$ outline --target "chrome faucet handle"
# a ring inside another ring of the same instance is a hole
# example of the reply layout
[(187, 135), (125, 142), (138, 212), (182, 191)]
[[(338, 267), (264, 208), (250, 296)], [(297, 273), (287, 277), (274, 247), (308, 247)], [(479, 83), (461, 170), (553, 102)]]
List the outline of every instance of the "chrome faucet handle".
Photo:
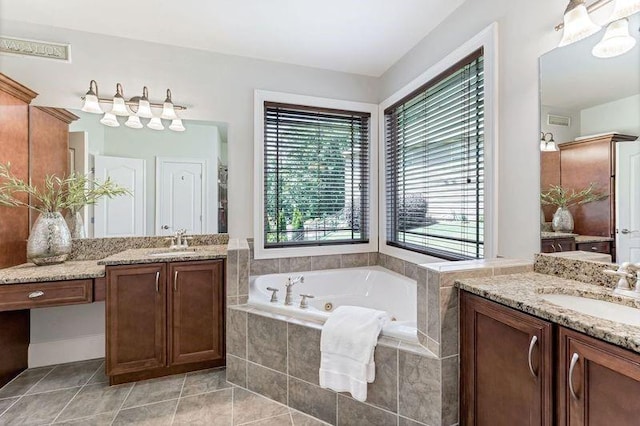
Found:
[[(634, 271), (634, 265), (628, 262), (623, 262), (625, 263), (620, 264), (617, 270), (604, 270), (603, 273), (610, 275), (616, 276), (620, 277), (616, 289), (623, 290), (632, 290), (638, 279), (637, 275)], [(640, 288), (636, 288), (637, 291), (640, 291)]]
[(300, 294), (301, 298), (300, 307), (302, 309), (306, 309), (308, 308), (308, 304), (307, 299), (311, 299), (315, 297), (314, 296), (309, 294)]
[(272, 293), (270, 301), (272, 303), (276, 303), (278, 302), (277, 293), (279, 290), (280, 289), (269, 287), (268, 287), (265, 289), (272, 292)]

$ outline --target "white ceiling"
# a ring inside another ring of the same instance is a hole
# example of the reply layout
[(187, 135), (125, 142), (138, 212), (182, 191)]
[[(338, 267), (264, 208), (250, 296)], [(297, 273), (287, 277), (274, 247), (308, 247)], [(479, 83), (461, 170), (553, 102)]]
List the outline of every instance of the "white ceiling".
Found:
[(596, 58), (591, 53), (591, 49), (601, 40), (604, 30), (584, 40), (562, 48), (555, 49), (541, 57), (540, 63), (541, 85), (541, 103), (547, 106), (576, 111), (630, 96), (640, 93), (640, 14), (636, 14), (630, 20), (630, 32), (637, 40), (636, 46), (630, 51), (623, 55), (607, 59)]
[(119, 0), (99, 1), (77, 0), (0, 0), (0, 15), (2, 19), (46, 25), (223, 53), (372, 76), (379, 76), (383, 73), (460, 5), (464, 0), (191, 0), (168, 1), (148, 0)]

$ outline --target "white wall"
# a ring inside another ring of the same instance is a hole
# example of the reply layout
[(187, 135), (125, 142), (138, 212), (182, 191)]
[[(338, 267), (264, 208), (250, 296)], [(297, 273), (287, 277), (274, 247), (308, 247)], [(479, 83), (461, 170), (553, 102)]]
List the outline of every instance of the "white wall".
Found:
[(561, 36), (552, 29), (560, 21), (566, 4), (553, 0), (545, 0), (530, 2), (507, 0), (484, 0), (480, 1), (466, 1), (429, 35), (422, 40), (381, 77), (381, 99), (385, 99), (494, 21), (499, 24), (499, 124), (498, 241), (498, 255), (511, 257), (530, 258), (539, 250), (539, 150), (540, 129), (538, 57), (556, 46)]
[(376, 78), (194, 50), (31, 24), (0, 20), (1, 34), (34, 39), (70, 43), (72, 47), (72, 60), (70, 64), (34, 58), (0, 55), (0, 68), (2, 72), (40, 93), (33, 104), (78, 109), (81, 104), (80, 97), (87, 91), (90, 79), (98, 80), (101, 96), (113, 96), (117, 81), (123, 85), (125, 97), (139, 95), (144, 85), (148, 86), (151, 100), (162, 102), (167, 87), (172, 89), (174, 103), (189, 106), (188, 110), (178, 114), (183, 118), (224, 122), (228, 123), (229, 187), (229, 229), (232, 237), (252, 237), (253, 170), (253, 89), (262, 89), (365, 102), (378, 102)]
[(580, 111), (581, 123), (581, 136), (613, 132), (631, 135), (640, 136), (640, 93), (632, 96), (607, 103), (591, 107)]
[[(581, 127), (580, 112), (557, 108), (551, 106), (541, 105), (541, 131), (546, 132), (544, 133), (550, 132), (552, 133), (556, 142), (560, 144), (566, 142), (573, 141), (576, 137), (580, 136)], [(549, 114), (570, 117), (570, 126), (567, 127), (547, 124), (547, 117)]]

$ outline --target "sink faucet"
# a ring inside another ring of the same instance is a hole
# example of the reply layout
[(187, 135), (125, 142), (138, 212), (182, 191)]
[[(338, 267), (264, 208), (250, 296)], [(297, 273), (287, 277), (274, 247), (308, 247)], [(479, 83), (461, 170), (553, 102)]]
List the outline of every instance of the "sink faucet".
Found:
[(294, 278), (290, 277), (287, 279), (287, 283), (285, 285), (286, 288), (285, 305), (293, 305), (292, 288), (296, 283), (304, 283), (304, 278), (303, 276), (299, 276)]
[(620, 264), (617, 270), (604, 270), (604, 274), (613, 275), (619, 277), (618, 283), (614, 291), (614, 293), (620, 294), (636, 298), (640, 298), (640, 263), (633, 264), (629, 262), (625, 262)]
[(166, 238), (171, 240), (171, 244), (169, 248), (172, 250), (183, 250), (188, 248), (188, 244), (187, 240), (192, 238), (186, 236), (186, 229), (183, 228), (176, 231), (174, 237)]

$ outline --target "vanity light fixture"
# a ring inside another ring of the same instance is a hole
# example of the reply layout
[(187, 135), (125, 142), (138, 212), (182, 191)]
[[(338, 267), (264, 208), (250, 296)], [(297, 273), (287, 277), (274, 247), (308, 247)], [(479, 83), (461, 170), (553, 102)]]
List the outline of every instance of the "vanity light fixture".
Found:
[(601, 28), (592, 21), (590, 17), (584, 0), (570, 0), (568, 5), (564, 12), (563, 25), (564, 26), (563, 35), (558, 47), (563, 47), (588, 37), (598, 32)]
[[(153, 103), (148, 100), (148, 88), (144, 85), (142, 96), (136, 96), (126, 101), (123, 95), (123, 86), (118, 82), (116, 86), (116, 93), (113, 98), (99, 98), (98, 93), (98, 86), (96, 80), (91, 80), (89, 90), (82, 98), (83, 102), (82, 111), (98, 114), (104, 114), (100, 121), (104, 125), (112, 127), (120, 127), (117, 116), (128, 116), (124, 126), (135, 129), (139, 129), (145, 127), (140, 118), (150, 119), (146, 126), (155, 130), (164, 130), (162, 119), (171, 121), (169, 129), (178, 133), (186, 130), (181, 120), (176, 113), (177, 110), (186, 110), (186, 107), (173, 104), (170, 88), (166, 92), (166, 97), (164, 103)], [(99, 103), (108, 103), (112, 104), (111, 110), (105, 114)], [(154, 115), (153, 109), (162, 109), (158, 117)]]
[(136, 115), (130, 115), (128, 119), (125, 123), (125, 126), (135, 129), (139, 129), (144, 127), (140, 120), (140, 118)]
[[(102, 114), (103, 112), (102, 108), (100, 107), (98, 95), (98, 86), (96, 80), (91, 80), (90, 83), (89, 91), (85, 94), (83, 106), (82, 106), (81, 110), (85, 112), (97, 114)], [(95, 86), (95, 91), (93, 90)]]
[(555, 142), (552, 132), (547, 133), (541, 132), (540, 151), (545, 152), (552, 152), (560, 150)]
[(178, 118), (175, 112), (171, 96), (171, 92), (170, 89), (167, 89), (166, 98), (163, 104), (163, 109), (160, 117), (163, 119), (172, 120), (176, 120)]
[(609, 21), (616, 21), (623, 18), (626, 18), (636, 13), (640, 12), (640, 0), (615, 0), (614, 9), (611, 16), (609, 17)]
[(129, 116), (130, 114), (125, 103), (122, 86), (120, 83), (117, 83), (116, 88), (116, 93), (113, 98), (113, 106), (111, 112), (112, 113), (118, 116)]
[(609, 58), (621, 55), (632, 49), (636, 43), (636, 39), (629, 34), (629, 22), (627, 18), (623, 18), (613, 22), (608, 25), (602, 40), (592, 49), (592, 53), (595, 57), (602, 58)]

